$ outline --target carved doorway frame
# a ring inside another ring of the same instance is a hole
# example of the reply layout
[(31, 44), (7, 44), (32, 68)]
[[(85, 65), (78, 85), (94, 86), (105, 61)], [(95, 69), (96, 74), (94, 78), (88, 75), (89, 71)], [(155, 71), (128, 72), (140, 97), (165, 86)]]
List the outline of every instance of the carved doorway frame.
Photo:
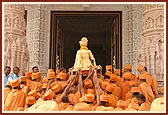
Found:
[[(57, 41), (58, 43), (58, 38), (56, 34), (58, 29), (56, 25), (58, 25), (58, 17), (60, 16), (85, 15), (106, 15), (115, 17), (116, 23), (110, 26), (113, 28), (111, 30), (115, 32), (113, 33), (111, 33), (111, 51), (112, 51), (114, 47), (115, 51), (113, 52), (111, 52), (111, 59), (112, 71), (114, 71), (114, 68), (118, 68), (122, 69), (122, 11), (51, 11), (51, 15), (50, 32), (50, 43), (49, 60), (49, 68), (53, 68), (55, 70), (57, 69), (56, 64), (56, 57), (55, 57), (58, 52)], [(59, 64), (59, 68), (63, 67), (63, 38), (61, 41), (62, 44), (60, 49), (61, 53), (61, 56)], [(114, 59), (114, 55), (119, 58), (115, 59), (117, 58)], [(63, 37), (63, 36), (64, 35), (60, 36)]]

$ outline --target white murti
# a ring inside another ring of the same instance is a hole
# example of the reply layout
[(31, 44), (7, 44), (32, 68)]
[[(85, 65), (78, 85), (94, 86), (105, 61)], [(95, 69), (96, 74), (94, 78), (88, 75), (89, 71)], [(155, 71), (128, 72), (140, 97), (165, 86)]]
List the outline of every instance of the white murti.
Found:
[(84, 36), (81, 40), (80, 42), (79, 40), (80, 48), (77, 52), (76, 55), (76, 57), (74, 65), (74, 69), (78, 69), (79, 68), (83, 70), (85, 69), (89, 69), (90, 66), (96, 66), (95, 58), (94, 57), (91, 51), (86, 47), (88, 42), (87, 38), (85, 37)]

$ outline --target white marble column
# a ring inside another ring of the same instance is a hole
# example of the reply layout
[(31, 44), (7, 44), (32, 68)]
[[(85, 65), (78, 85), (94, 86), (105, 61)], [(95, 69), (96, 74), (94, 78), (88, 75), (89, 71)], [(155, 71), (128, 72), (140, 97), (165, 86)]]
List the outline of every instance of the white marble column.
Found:
[(31, 70), (33, 66), (38, 66), (41, 72), (46, 73), (48, 68), (48, 51), (47, 53), (48, 47), (48, 43), (49, 39), (48, 35), (50, 34), (49, 28), (50, 23), (48, 23), (49, 15), (50, 14), (47, 8), (47, 5), (43, 4), (32, 4), (30, 5), (25, 5), (27, 12), (27, 21), (26, 36), (29, 44), (28, 45), (28, 46), (30, 53), (29, 70)]
[(16, 66), (18, 66), (20, 69), (20, 75), (23, 75), (28, 69), (29, 51), (28, 52), (27, 42), (25, 36), (25, 21), (24, 17), (25, 13), (24, 5), (18, 4), (5, 4), (4, 7), (4, 65), (10, 66), (12, 68)]
[(142, 28), (141, 24), (142, 22), (142, 10), (143, 12), (142, 8), (143, 8), (141, 4), (131, 4), (129, 5), (125, 5), (125, 9), (126, 13), (125, 23), (124, 26), (126, 27), (124, 40), (124, 44), (125, 46), (124, 51), (125, 57), (124, 55), (125, 59), (125, 63), (124, 61), (125, 65), (126, 63), (130, 63), (132, 65), (133, 69), (132, 68), (133, 74), (134, 72), (137, 76), (138, 59), (137, 61), (138, 57), (138, 53), (140, 38), (141, 38)]
[[(144, 5), (143, 6), (143, 29), (141, 41), (142, 46), (139, 50), (141, 57), (146, 57), (147, 60), (146, 61), (141, 58), (138, 59), (144, 61), (143, 63), (148, 69), (156, 78), (161, 83), (164, 79), (163, 80), (164, 72), (165, 68), (164, 67), (164, 30), (164, 8), (163, 4), (146, 4)], [(146, 53), (146, 54), (144, 53), (145, 51)]]

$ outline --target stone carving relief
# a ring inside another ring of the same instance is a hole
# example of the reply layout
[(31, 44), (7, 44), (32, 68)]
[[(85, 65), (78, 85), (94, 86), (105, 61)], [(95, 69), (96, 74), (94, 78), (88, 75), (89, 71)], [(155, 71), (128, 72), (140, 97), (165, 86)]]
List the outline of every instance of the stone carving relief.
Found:
[(158, 19), (157, 17), (156, 20), (156, 28), (163, 28), (164, 26), (164, 16), (163, 15), (159, 15)]
[(145, 27), (146, 31), (148, 29), (153, 29), (154, 27), (154, 19), (151, 18), (151, 17), (147, 17), (149, 18), (145, 21)]
[[(161, 75), (163, 77), (162, 75), (164, 74), (164, 37), (162, 32), (159, 36), (158, 34), (158, 38), (156, 42), (156, 65), (158, 68), (156, 72), (157, 75)], [(162, 77), (161, 79), (163, 79)]]
[(4, 17), (4, 27), (7, 28), (11, 28), (11, 18), (9, 14), (6, 14)]
[(27, 43), (25, 37), (25, 28), (24, 15), (25, 9), (24, 11), (24, 6), (20, 4), (5, 4), (4, 7), (4, 40), (5, 44), (4, 51), (4, 59), (5, 65), (11, 66), (12, 69), (14, 66), (18, 66), (20, 69), (20, 74), (23, 75), (23, 73), (27, 71), (27, 68), (26, 63), (28, 63), (29, 55), (29, 53), (25, 50), (28, 50), (25, 44)]
[(49, 19), (48, 5), (43, 4), (38, 4), (34, 5), (26, 5), (27, 9), (27, 23), (28, 23), (26, 32), (28, 43), (29, 43), (28, 46), (30, 54), (29, 71), (35, 65), (39, 66), (41, 72), (43, 73), (47, 72), (48, 66), (47, 61), (49, 60), (45, 57), (47, 56), (48, 57), (47, 51), (48, 43), (48, 33), (50, 33), (48, 29), (49, 28), (48, 19)]
[(136, 72), (138, 65), (138, 61), (142, 61), (141, 60), (137, 60), (139, 47), (140, 39), (139, 39), (141, 36), (142, 29), (140, 28), (142, 28), (141, 24), (142, 20), (142, 7), (143, 9), (142, 5), (125, 5), (125, 10), (127, 15), (124, 16), (126, 16), (125, 19), (126, 25), (125, 23), (126, 27), (125, 34), (126, 34), (124, 39), (125, 39), (124, 41), (125, 45), (123, 46), (125, 46), (124, 50), (125, 48), (124, 54), (125, 56), (123, 57), (126, 57), (126, 61), (123, 63), (130, 63), (133, 67), (133, 71), (137, 76), (137, 70)]
[[(163, 17), (164, 11), (163, 6), (162, 4), (158, 5), (157, 4), (151, 5), (147, 4), (149, 5), (144, 5), (143, 20), (143, 30), (141, 40), (141, 44), (139, 49), (139, 53), (138, 60), (139, 64), (147, 66), (148, 70), (157, 78), (159, 85), (162, 85), (164, 77), (164, 15)], [(148, 31), (149, 30), (151, 31)]]

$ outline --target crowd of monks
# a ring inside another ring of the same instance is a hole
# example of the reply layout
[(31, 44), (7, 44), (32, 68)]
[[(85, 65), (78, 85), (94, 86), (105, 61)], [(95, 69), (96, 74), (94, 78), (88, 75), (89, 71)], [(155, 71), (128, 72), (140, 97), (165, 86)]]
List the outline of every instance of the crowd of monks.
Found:
[[(65, 69), (59, 69), (55, 71), (52, 69), (48, 69), (46, 77), (42, 77), (42, 72), (26, 72), (24, 76), (20, 76), (19, 79), (12, 80), (7, 82), (4, 91), (4, 111), (66, 111), (164, 111), (164, 87), (160, 87), (158, 90), (157, 82), (156, 78), (147, 72), (147, 68), (143, 66), (139, 66), (137, 69), (140, 75), (136, 76), (132, 73), (132, 67), (130, 64), (126, 64), (121, 73), (120, 69), (115, 69), (113, 73), (110, 65), (106, 65), (106, 70), (104, 74), (102, 74), (102, 66), (91, 67), (87, 70), (75, 70), (70, 68), (68, 71)], [(120, 76), (122, 72), (122, 77)]]

